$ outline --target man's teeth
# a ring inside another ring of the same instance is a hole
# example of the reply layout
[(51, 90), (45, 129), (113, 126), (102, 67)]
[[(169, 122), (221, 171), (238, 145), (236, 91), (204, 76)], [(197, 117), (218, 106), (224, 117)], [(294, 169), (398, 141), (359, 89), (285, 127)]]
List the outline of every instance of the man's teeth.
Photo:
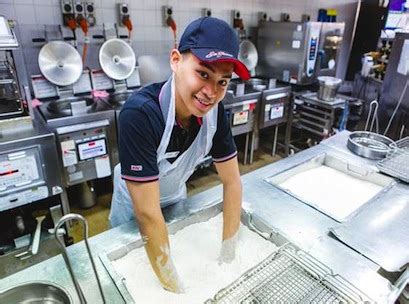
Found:
[(210, 104), (201, 99), (197, 97), (195, 98), (202, 104), (206, 106), (207, 106), (209, 105)]

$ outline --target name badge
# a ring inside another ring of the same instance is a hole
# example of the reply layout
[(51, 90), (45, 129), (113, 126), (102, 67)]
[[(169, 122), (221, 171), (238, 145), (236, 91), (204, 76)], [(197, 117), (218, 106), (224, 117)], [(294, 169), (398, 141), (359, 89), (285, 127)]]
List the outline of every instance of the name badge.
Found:
[(172, 152), (168, 152), (164, 154), (166, 155), (164, 155), (166, 159), (170, 158), (174, 158), (178, 156), (180, 152), (181, 151), (174, 151)]

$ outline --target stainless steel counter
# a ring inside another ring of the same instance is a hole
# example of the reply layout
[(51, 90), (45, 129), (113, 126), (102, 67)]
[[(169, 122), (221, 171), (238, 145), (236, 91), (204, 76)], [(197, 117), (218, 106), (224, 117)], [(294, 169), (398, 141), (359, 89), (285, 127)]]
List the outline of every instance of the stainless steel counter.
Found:
[[(307, 159), (323, 153), (331, 153), (353, 163), (373, 166), (374, 164), (350, 153), (342, 147), (345, 143), (346, 133), (341, 134), (323, 142), (319, 145), (277, 162), (259, 169), (243, 176), (243, 180), (244, 209), (255, 214), (289, 241), (300, 247), (344, 277), (374, 300), (383, 303), (395, 288), (390, 282), (378, 273), (380, 267), (369, 259), (339, 241), (328, 233), (331, 228), (336, 228), (342, 225), (329, 217), (266, 182), (266, 178), (301, 163)], [(120, 303), (123, 299), (98, 258), (99, 254), (105, 251), (109, 251), (141, 238), (135, 225), (131, 222), (91, 238), (90, 243), (108, 303)], [(49, 280), (65, 287), (76, 302), (78, 299), (61, 255), (60, 255), (10, 276), (0, 281), (0, 290), (4, 289), (16, 284), (34, 280)], [(184, 202), (168, 207), (164, 211), (166, 221), (171, 222), (179, 220), (207, 207), (220, 202), (222, 195), (222, 187), (218, 186), (191, 197)], [(69, 255), (75, 259), (74, 267), (85, 296), (90, 303), (100, 303), (96, 280), (93, 278), (91, 266), (87, 258), (84, 244), (81, 242), (68, 248)], [(389, 195), (396, 187), (409, 189), (407, 185), (397, 183), (388, 190)]]

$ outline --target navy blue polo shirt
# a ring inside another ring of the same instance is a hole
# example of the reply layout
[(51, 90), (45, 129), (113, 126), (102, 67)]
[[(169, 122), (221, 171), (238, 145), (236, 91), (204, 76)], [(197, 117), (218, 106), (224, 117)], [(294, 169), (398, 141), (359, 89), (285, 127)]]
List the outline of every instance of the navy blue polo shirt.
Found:
[[(122, 109), (119, 116), (119, 155), (121, 166), (121, 174), (123, 179), (132, 181), (145, 182), (158, 180), (159, 176), (159, 170), (157, 164), (157, 152), (165, 127), (165, 123), (159, 103), (159, 94), (164, 82), (150, 85), (135, 93), (127, 100)], [(237, 151), (223, 104), (220, 102), (218, 105), (218, 112), (217, 129), (213, 139), (213, 144), (210, 152), (214, 162), (221, 162), (229, 160), (237, 155)], [(189, 148), (200, 130), (201, 124), (201, 119), (193, 116), (188, 130), (185, 130), (180, 124), (175, 122), (172, 132), (169, 144), (166, 151), (168, 161), (173, 162)]]

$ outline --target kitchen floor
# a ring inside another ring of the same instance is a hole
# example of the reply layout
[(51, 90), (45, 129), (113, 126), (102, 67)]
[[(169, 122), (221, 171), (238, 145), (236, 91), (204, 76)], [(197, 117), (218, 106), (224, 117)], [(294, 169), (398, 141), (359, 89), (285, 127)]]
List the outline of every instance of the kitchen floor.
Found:
[[(109, 223), (108, 218), (111, 200), (111, 193), (109, 193), (98, 196), (96, 205), (89, 209), (81, 209), (75, 206), (70, 207), (72, 212), (82, 214), (87, 219), (89, 226), (89, 235), (90, 237), (105, 231), (109, 229)], [(190, 179), (187, 184), (188, 191), (188, 195), (191, 196), (220, 184), (215, 168), (213, 166), (197, 171)], [(241, 175), (245, 174), (271, 163), (281, 159), (281, 157), (277, 155), (275, 157), (271, 156), (271, 148), (262, 146), (254, 154), (253, 164), (242, 165), (243, 154), (239, 153), (239, 167)], [(82, 227), (77, 222), (72, 228), (72, 234), (75, 243), (82, 240)]]

